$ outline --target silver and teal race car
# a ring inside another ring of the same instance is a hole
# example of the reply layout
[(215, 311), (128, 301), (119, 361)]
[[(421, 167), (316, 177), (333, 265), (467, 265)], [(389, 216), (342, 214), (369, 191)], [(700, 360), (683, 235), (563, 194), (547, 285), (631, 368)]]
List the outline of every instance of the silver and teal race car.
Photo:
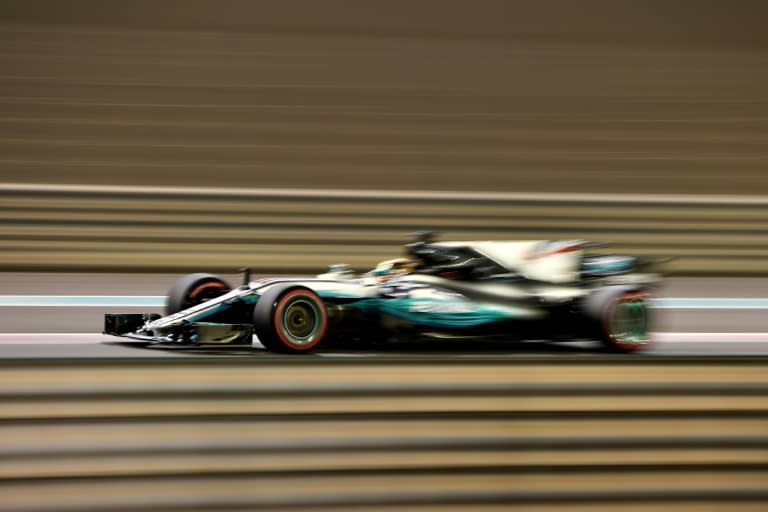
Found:
[(270, 351), (301, 354), (331, 340), (406, 339), (425, 337), (442, 339), (504, 337), (509, 339), (598, 340), (614, 351), (634, 351), (649, 346), (650, 313), (647, 301), (652, 290), (660, 281), (660, 275), (651, 270), (652, 262), (628, 255), (592, 254), (589, 249), (602, 245), (580, 240), (438, 242), (431, 233), (421, 233), (405, 247), (404, 257), (384, 261), (368, 273), (358, 274), (346, 265), (332, 265), (327, 272), (316, 276), (277, 276), (252, 280), (246, 270), (243, 285), (233, 288), (217, 275), (198, 273), (184, 276), (173, 285), (167, 298), (165, 315), (135, 314), (107, 314), (104, 333), (153, 343), (195, 345), (251, 345), (254, 336)]

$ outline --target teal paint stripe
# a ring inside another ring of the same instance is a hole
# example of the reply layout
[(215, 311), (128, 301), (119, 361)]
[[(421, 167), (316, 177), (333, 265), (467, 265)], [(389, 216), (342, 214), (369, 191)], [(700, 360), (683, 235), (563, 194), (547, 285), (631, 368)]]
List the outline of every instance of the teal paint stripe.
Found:
[[(165, 296), (130, 296), (86, 295), (78, 296), (56, 295), (0, 295), (0, 306), (36, 307), (162, 307), (165, 303)], [(658, 298), (652, 300), (652, 307), (664, 309), (768, 309), (768, 298)]]
[[(473, 327), (509, 319), (515, 319), (515, 308), (509, 308), (490, 306), (474, 306), (468, 303), (455, 301), (444, 301), (424, 299), (390, 299), (381, 301), (379, 305), (380, 312), (418, 324), (439, 328), (460, 328)], [(419, 310), (418, 306), (426, 306), (428, 310)], [(458, 305), (459, 309), (450, 310)], [(442, 307), (448, 309), (441, 311)]]

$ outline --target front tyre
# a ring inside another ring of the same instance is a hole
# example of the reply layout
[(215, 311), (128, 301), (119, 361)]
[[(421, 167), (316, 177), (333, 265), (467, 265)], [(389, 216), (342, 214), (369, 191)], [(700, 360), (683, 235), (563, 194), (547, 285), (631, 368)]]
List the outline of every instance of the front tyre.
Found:
[(289, 353), (301, 353), (310, 351), (322, 341), (328, 329), (328, 317), (325, 305), (321, 298), (312, 290), (303, 286), (285, 285), (271, 288), (261, 296), (254, 309), (253, 323), (255, 332), (264, 347), (274, 352)]
[(196, 273), (184, 276), (177, 280), (169, 291), (166, 302), (165, 315), (171, 315), (188, 308), (207, 301), (231, 291), (230, 285), (220, 277), (212, 274), (202, 273)]
[(620, 287), (601, 290), (587, 300), (586, 312), (595, 337), (610, 350), (621, 352), (631, 352), (646, 349), (652, 344), (649, 334), (651, 319), (648, 301), (649, 296), (646, 292)]

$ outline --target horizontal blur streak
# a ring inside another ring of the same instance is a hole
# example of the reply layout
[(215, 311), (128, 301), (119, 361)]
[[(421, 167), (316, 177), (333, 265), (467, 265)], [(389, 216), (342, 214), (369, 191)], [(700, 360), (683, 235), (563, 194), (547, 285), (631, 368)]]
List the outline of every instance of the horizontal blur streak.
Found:
[(186, 0), (182, 10), (174, 0), (135, 0), (129, 4), (116, 0), (69, 0), (65, 6), (56, 0), (5, 1), (1, 17), (8, 22), (30, 24), (34, 23), (73, 26), (96, 25), (110, 28), (168, 30), (213, 30), (248, 33), (311, 32), (341, 36), (363, 34), (383, 36), (493, 38), (515, 39), (534, 36), (554, 40), (568, 37), (578, 41), (615, 41), (636, 42), (659, 41), (686, 44), (762, 47), (767, 45), (763, 22), (768, 10), (761, 0), (738, 0), (726, 2), (715, 0), (650, 0), (618, 3), (611, 0), (583, 0), (577, 4), (563, 0), (526, 0), (510, 3), (505, 0), (484, 0), (480, 6), (466, 0), (423, 0), (417, 3), (406, 0), (356, 0), (326, 0), (320, 3), (307, 0), (253, 1), (247, 0)]
[(654, 196), (608, 195), (590, 198), (558, 194), (556, 201), (546, 194), (464, 194), (370, 193), (344, 197), (341, 191), (292, 189), (245, 189), (241, 195), (231, 190), (149, 190), (142, 187), (66, 187), (5, 184), (0, 190), (0, 269), (19, 271), (57, 270), (78, 271), (207, 271), (228, 272), (250, 265), (256, 273), (320, 273), (332, 263), (347, 263), (364, 272), (388, 257), (396, 257), (413, 232), (427, 229), (439, 232), (443, 240), (506, 240), (579, 239), (610, 243), (609, 248), (600, 250), (660, 259), (675, 258), (661, 267), (665, 272), (706, 275), (738, 274), (768, 275), (768, 209), (760, 197), (744, 202), (729, 196), (721, 200), (711, 197), (680, 203), (675, 196)]
[(766, 504), (768, 402), (763, 399), (768, 381), (765, 359), (723, 361), (677, 358), (602, 358), (598, 361), (519, 359), (481, 361), (423, 357), (417, 360), (311, 361), (299, 356), (230, 360), (202, 356), (184, 359), (68, 361), (66, 366), (43, 360), (5, 362), (0, 377), (0, 449), (3, 496), (0, 510), (146, 510), (167, 507), (177, 510), (274, 508), (284, 510), (332, 508), (394, 510), (424, 506), (476, 511), (482, 505), (529, 504), (563, 511), (610, 502), (616, 511), (631, 503), (631, 510), (690, 510), (691, 504), (718, 502), (730, 510)]
[(607, 0), (524, 2), (454, 0), (363, 2), (297, 0), (274, 2), (223, 1), (157, 2), (14, 0), (0, 6), (0, 181), (55, 183), (352, 188), (708, 194), (767, 194), (768, 148), (768, 34), (764, 28), (768, 7), (760, 1), (676, 1), (612, 2)]

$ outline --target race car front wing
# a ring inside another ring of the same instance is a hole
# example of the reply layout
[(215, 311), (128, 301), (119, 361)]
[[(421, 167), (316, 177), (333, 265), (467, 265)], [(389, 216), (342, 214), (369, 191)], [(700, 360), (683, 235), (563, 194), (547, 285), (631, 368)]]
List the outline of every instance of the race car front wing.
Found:
[(253, 338), (253, 324), (239, 324), (196, 322), (182, 322), (169, 328), (164, 329), (162, 333), (157, 333), (146, 325), (161, 317), (156, 314), (130, 313), (105, 314), (104, 334), (158, 343), (177, 343), (187, 345), (251, 345)]

